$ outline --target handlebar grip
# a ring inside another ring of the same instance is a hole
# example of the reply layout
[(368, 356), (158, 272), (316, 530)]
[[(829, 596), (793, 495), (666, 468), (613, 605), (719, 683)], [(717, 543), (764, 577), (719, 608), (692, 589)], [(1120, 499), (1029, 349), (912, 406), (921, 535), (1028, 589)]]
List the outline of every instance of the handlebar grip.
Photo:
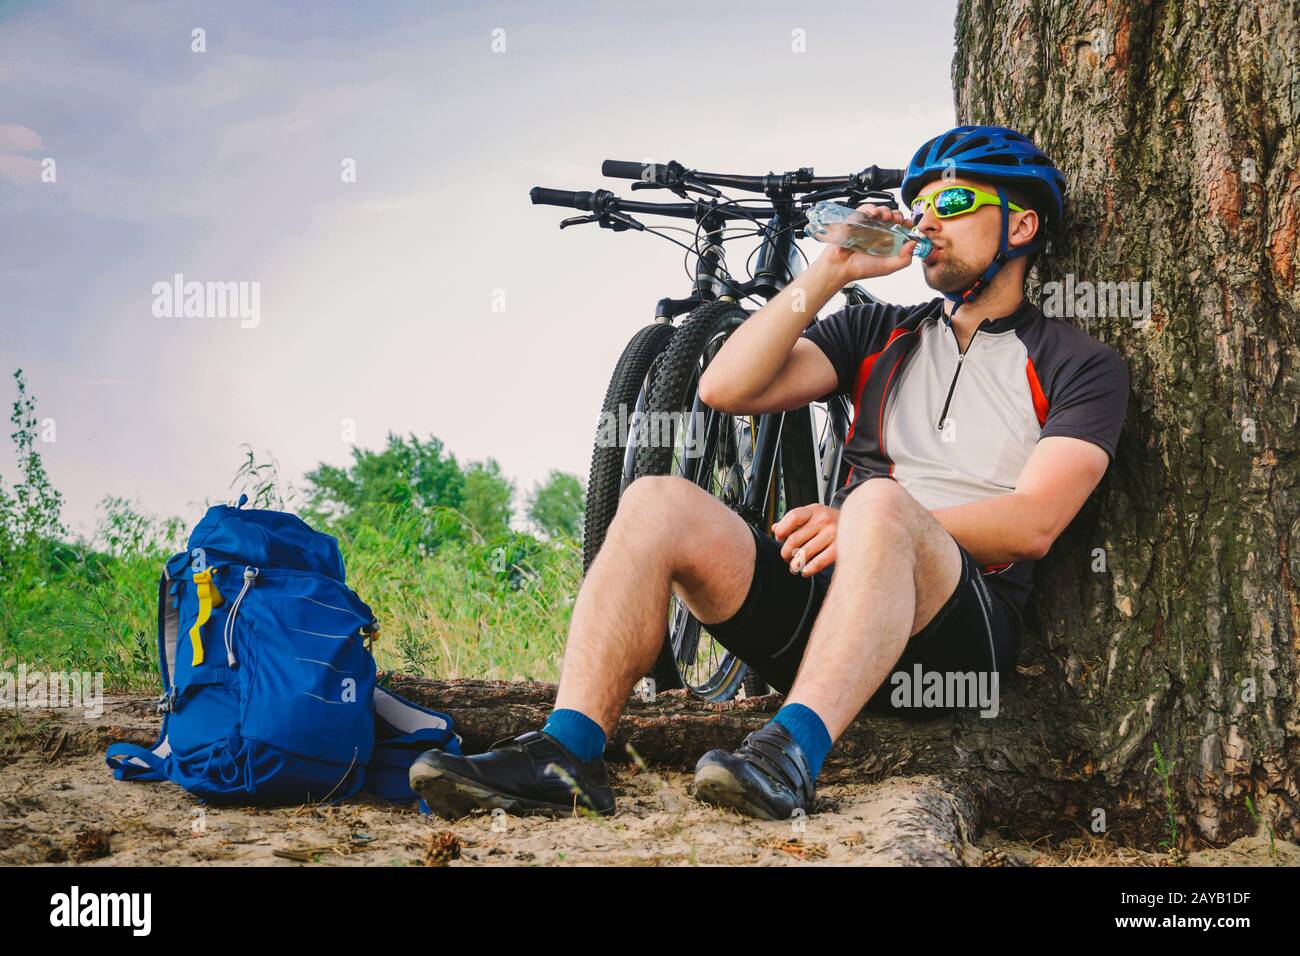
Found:
[(603, 175), (609, 178), (640, 180), (644, 179), (647, 166), (652, 167), (652, 177), (645, 181), (659, 181), (664, 164), (640, 162), (605, 160), (602, 164), (601, 171)]
[(530, 191), (530, 198), (532, 203), (580, 209), (589, 212), (593, 209), (592, 201), (594, 193), (587, 191), (577, 192), (573, 191), (552, 189), (543, 187), (533, 187)]
[(900, 188), (905, 177), (905, 170), (899, 169), (878, 169), (878, 180), (875, 188), (886, 189)]

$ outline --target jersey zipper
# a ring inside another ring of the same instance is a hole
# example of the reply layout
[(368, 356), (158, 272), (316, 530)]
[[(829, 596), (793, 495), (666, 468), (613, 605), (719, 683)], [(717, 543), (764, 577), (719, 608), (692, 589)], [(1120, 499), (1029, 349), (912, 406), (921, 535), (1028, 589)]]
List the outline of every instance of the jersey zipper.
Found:
[[(956, 368), (950, 384), (950, 388), (948, 393), (936, 427), (938, 431), (942, 431), (947, 414), (955, 388), (956, 382), (961, 370), (965, 352), (959, 351), (958, 359)], [(971, 338), (967, 344), (966, 351), (968, 351), (973, 343), (975, 337), (978, 333), (979, 327), (972, 334)]]

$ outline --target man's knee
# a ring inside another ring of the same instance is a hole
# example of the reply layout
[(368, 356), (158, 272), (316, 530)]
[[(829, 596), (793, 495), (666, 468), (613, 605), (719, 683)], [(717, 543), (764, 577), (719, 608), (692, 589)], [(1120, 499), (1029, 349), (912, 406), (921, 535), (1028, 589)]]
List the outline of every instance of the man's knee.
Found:
[[(960, 552), (953, 538), (909, 492), (893, 480), (871, 479), (849, 493), (844, 503), (840, 529), (839, 562), (849, 564), (869, 560), (871, 555), (876, 554), (883, 538), (892, 560), (899, 563), (910, 560), (913, 567), (920, 623), (925, 624), (951, 593), (961, 572)], [(842, 543), (846, 538), (867, 539), (871, 542), (866, 548), (852, 549)]]
[(752, 531), (743, 520), (707, 491), (680, 476), (642, 476), (625, 489), (614, 522), (624, 522), (622, 532), (645, 554), (658, 556), (669, 573), (673, 589), (700, 621), (715, 622), (730, 619), (742, 604), (754, 574), (756, 554)]
[(848, 494), (841, 508), (841, 520), (856, 524), (863, 524), (874, 529), (902, 534), (908, 532), (915, 526), (919, 505), (905, 489), (892, 479), (876, 478), (863, 483)]
[(643, 535), (666, 532), (690, 520), (693, 513), (699, 506), (699, 496), (705, 493), (686, 479), (676, 476), (643, 476), (630, 484), (623, 492), (610, 531), (614, 532), (614, 525), (636, 527)]

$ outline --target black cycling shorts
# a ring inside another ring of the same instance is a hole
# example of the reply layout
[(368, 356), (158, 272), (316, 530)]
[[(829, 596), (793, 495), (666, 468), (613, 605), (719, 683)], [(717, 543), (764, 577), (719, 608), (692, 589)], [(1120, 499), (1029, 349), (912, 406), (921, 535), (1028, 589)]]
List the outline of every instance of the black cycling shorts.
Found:
[[(893, 670), (865, 706), (870, 711), (921, 720), (953, 713), (954, 707), (916, 706), (916, 696), (901, 695), (913, 703), (898, 707), (890, 700), (898, 684), (891, 681), (893, 674), (908, 674), (910, 690), (915, 683), (917, 663), (926, 672), (973, 674), (998, 672), (999, 690), (1014, 669), (1019, 645), (1020, 616), (1001, 596), (991, 593), (974, 558), (958, 544), (963, 565), (955, 591), (923, 629), (911, 637)], [(831, 582), (834, 565), (809, 577), (791, 573), (781, 554), (782, 543), (750, 524), (756, 543), (756, 563), (749, 591), (737, 613), (725, 622), (704, 626), (717, 642), (740, 658), (771, 687), (785, 695), (791, 689), (816, 618)], [(956, 699), (955, 692), (944, 699)]]

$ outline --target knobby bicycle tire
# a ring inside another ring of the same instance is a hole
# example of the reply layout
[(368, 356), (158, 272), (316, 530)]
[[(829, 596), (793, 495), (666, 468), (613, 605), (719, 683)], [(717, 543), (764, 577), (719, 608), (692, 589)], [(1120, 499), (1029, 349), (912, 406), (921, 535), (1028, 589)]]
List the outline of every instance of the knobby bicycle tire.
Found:
[(639, 330), (627, 344), (612, 374), (603, 402), (591, 459), (586, 496), (583, 539), (583, 569), (585, 575), (603, 545), (609, 526), (613, 519), (622, 492), (626, 435), (620, 435), (621, 441), (612, 445), (608, 442), (607, 415), (619, 416), (620, 406), (630, 414), (645, 383), (655, 359), (663, 353), (677, 329), (667, 323), (654, 323)]

